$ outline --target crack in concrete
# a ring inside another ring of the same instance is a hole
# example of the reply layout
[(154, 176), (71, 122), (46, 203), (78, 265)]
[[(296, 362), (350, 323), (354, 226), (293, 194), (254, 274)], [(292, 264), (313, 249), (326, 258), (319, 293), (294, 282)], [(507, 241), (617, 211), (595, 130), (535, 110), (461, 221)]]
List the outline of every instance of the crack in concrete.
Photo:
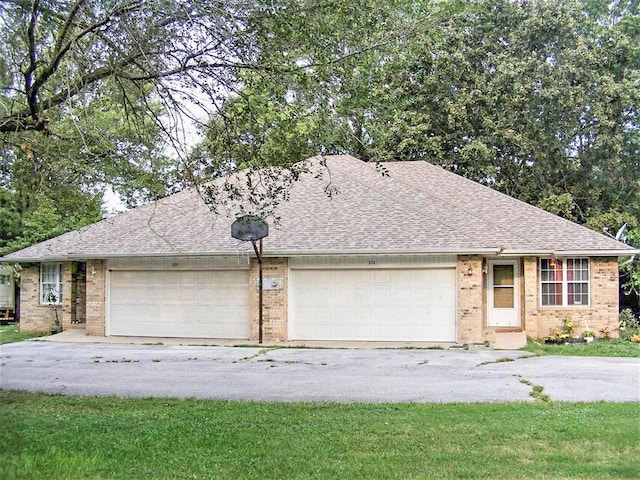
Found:
[(279, 349), (281, 347), (275, 346), (274, 347), (270, 347), (261, 349), (256, 353), (252, 355), (249, 355), (238, 360), (235, 360), (231, 363), (237, 363), (249, 361), (262, 355), (266, 355), (268, 352)]
[(532, 382), (521, 375), (517, 373), (516, 377), (520, 379), (520, 383), (533, 387), (529, 395), (537, 401), (542, 402), (548, 403), (552, 401), (549, 395), (544, 393), (544, 387), (540, 385), (536, 385)]

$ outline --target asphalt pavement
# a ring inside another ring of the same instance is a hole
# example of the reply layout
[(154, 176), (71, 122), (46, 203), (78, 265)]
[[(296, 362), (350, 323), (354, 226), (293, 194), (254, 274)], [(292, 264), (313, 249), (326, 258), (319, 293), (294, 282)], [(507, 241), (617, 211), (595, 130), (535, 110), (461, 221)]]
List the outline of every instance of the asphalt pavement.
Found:
[(531, 394), (537, 385), (553, 401), (587, 402), (604, 401), (619, 402), (640, 401), (640, 358), (533, 356), (523, 351), (500, 351), (481, 348), (472, 350), (396, 349), (356, 349), (157, 345), (52, 342), (33, 340), (0, 346), (0, 388), (38, 392), (96, 396), (198, 398), (251, 401), (314, 402), (414, 402), (423, 403), (535, 401)]

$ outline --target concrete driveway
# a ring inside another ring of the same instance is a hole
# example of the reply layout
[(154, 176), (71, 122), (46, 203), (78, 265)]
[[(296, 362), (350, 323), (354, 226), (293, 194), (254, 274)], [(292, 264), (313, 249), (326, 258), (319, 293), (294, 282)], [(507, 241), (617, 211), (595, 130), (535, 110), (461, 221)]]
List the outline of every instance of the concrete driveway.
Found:
[(543, 393), (556, 401), (640, 401), (640, 359), (580, 357), (534, 357), (520, 351), (395, 349), (329, 349), (107, 344), (99, 343), (59, 343), (40, 341), (26, 341), (0, 346), (0, 388), (64, 394), (134, 397), (187, 397), (242, 400), (298, 402), (477, 402), (534, 401), (530, 395), (535, 385), (543, 387)]

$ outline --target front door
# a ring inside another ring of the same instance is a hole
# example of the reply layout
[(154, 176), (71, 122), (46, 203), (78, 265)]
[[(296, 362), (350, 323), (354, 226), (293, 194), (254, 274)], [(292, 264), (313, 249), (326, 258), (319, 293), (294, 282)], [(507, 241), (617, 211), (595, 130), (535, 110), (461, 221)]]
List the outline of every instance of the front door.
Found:
[(488, 262), (488, 326), (497, 327), (516, 327), (520, 326), (519, 292), (519, 263), (514, 260), (494, 260)]

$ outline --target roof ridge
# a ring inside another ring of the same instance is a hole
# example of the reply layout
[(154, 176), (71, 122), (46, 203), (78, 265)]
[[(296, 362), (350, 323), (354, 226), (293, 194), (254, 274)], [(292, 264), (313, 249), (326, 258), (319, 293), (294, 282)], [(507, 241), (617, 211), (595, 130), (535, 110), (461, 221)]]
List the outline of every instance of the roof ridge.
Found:
[[(341, 170), (339, 173), (341, 173), (348, 177), (358, 184), (363, 185), (369, 189), (374, 191), (384, 197), (389, 198), (397, 202), (401, 203), (404, 207), (417, 213), (421, 213), (422, 210), (412, 205), (408, 204), (403, 200), (399, 200), (398, 198), (382, 192), (378, 189), (374, 188), (369, 184), (360, 180), (361, 177), (351, 175), (347, 172)], [(359, 161), (364, 168), (369, 168), (371, 164), (361, 160), (355, 159)], [(397, 179), (394, 178), (389, 175), (388, 178), (395, 182), (400, 183)], [(380, 178), (384, 178), (386, 176), (384, 174), (380, 174)], [(411, 189), (419, 191), (416, 187), (410, 187)]]

